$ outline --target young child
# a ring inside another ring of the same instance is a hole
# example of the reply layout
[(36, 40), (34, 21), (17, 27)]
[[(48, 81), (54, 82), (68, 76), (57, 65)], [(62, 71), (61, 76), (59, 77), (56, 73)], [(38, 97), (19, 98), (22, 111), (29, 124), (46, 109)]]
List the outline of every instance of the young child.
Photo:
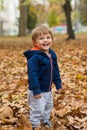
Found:
[(29, 84), (28, 99), (29, 104), (30, 108), (30, 121), (32, 125), (32, 130), (36, 130), (34, 129), (41, 124), (41, 120), (42, 122), (43, 120), (44, 126), (49, 128), (52, 127), (50, 120), (50, 114), (53, 107), (52, 89), (52, 83), (54, 83), (56, 87), (57, 92), (62, 88), (61, 83), (60, 73), (59, 70), (57, 62), (57, 57), (54, 51), (51, 49), (49, 48), (52, 46), (53, 42), (53, 37), (52, 33), (49, 28), (43, 25), (40, 26), (35, 28), (32, 32), (32, 40), (34, 47), (34, 48), (25, 52), (24, 53), (25, 57), (26, 55), (28, 66), (28, 80)]

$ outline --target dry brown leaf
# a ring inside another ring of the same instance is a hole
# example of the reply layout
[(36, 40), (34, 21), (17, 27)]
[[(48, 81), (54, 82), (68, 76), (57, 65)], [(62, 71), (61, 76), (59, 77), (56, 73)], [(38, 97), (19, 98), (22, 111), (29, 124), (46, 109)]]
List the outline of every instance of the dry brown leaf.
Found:
[(68, 129), (64, 126), (60, 126), (55, 130), (66, 130)]
[(61, 117), (62, 117), (71, 112), (71, 107), (69, 106), (65, 106), (64, 108), (56, 111), (56, 115), (60, 116)]
[(1, 124), (12, 124), (16, 123), (17, 119), (18, 118), (13, 117), (13, 113), (12, 109), (8, 106), (3, 106), (5, 107), (0, 108), (0, 118)]
[(73, 124), (74, 122), (74, 118), (72, 116), (68, 115), (67, 118), (69, 122), (69, 124)]
[(82, 123), (83, 122), (87, 121), (87, 116), (83, 118), (82, 119), (78, 117), (75, 117), (75, 121), (76, 119), (77, 121)]

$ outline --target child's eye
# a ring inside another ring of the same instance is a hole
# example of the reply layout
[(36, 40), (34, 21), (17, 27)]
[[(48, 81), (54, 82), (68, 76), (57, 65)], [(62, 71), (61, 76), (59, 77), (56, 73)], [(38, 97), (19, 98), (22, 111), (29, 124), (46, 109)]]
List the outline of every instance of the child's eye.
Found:
[(41, 40), (44, 38), (42, 37), (38, 38)]
[(51, 39), (50, 35), (48, 38), (47, 36), (47, 39)]

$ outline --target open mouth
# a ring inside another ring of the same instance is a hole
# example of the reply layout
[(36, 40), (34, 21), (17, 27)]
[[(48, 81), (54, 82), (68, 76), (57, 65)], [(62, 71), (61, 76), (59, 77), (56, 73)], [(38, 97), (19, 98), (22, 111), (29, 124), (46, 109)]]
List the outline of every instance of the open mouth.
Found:
[(49, 44), (43, 44), (43, 46), (49, 46)]

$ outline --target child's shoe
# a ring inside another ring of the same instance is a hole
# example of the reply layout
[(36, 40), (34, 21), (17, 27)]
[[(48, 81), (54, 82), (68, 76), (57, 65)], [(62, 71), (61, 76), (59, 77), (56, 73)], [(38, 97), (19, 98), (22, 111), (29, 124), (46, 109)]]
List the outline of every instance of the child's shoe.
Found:
[(41, 130), (41, 127), (33, 127), (32, 130)]
[(51, 128), (52, 126), (51, 122), (49, 121), (47, 122), (45, 122), (44, 125), (46, 128)]

